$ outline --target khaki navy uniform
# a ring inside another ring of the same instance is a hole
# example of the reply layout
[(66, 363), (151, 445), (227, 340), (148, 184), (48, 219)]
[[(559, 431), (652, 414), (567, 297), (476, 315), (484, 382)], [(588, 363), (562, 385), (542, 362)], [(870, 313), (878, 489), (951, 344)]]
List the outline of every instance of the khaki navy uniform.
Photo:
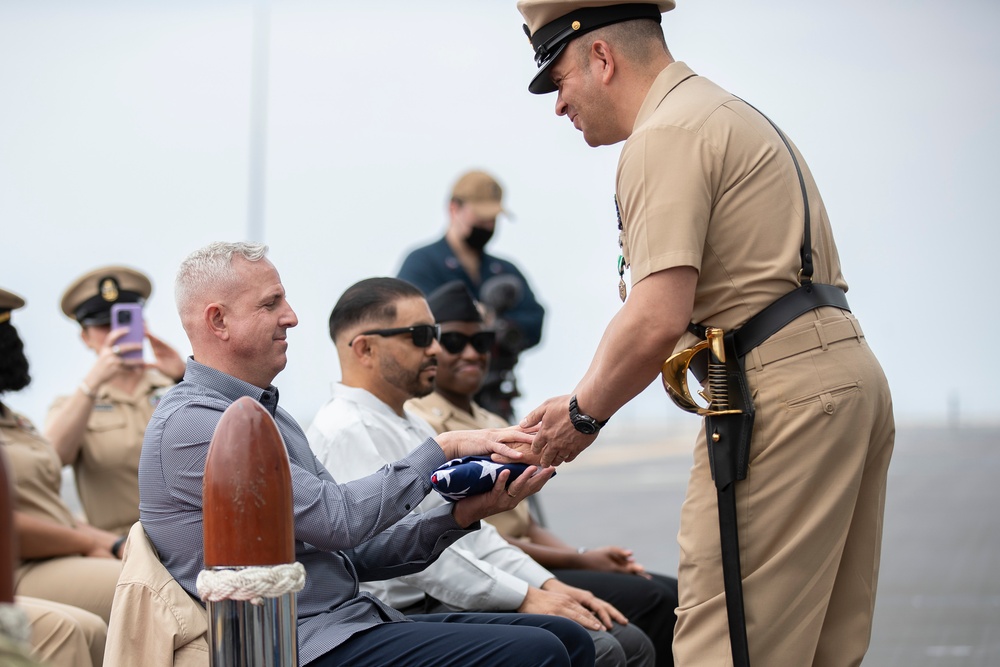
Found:
[[(130, 395), (108, 384), (96, 389), (91, 413), (80, 439), (80, 448), (73, 464), (77, 489), (87, 521), (92, 525), (124, 536), (139, 518), (138, 465), (145, 428), (162, 395), (175, 383), (155, 370), (149, 368)], [(115, 303), (144, 303), (152, 293), (152, 282), (142, 271), (125, 266), (113, 265), (92, 269), (72, 282), (61, 297), (60, 308), (64, 314), (84, 327), (111, 325), (110, 310)], [(69, 397), (63, 396), (56, 399), (49, 409), (46, 425), (57, 415)]]
[[(61, 475), (61, 462), (51, 446), (27, 419), (0, 403), (0, 444), (10, 463), (16, 494), (15, 505), (18, 510), (30, 515), (74, 528), (76, 522), (69, 509), (60, 497)], [(79, 556), (67, 556), (23, 561), (15, 572), (15, 593), (59, 602), (89, 610), (108, 622), (115, 587), (120, 570), (120, 562), (116, 559), (94, 558)]]
[[(802, 315), (746, 356), (747, 379), (757, 408), (747, 479), (736, 484), (739, 539), (751, 665), (835, 665), (859, 663), (869, 643), (878, 569), (887, 470), (895, 433), (888, 385), (856, 319), (849, 312), (825, 306)], [(624, 260), (630, 265), (632, 285), (653, 273), (681, 265), (699, 269), (692, 320), (730, 331), (796, 286), (803, 232), (802, 196), (791, 155), (766, 119), (749, 106), (676, 61), (663, 70), (652, 85), (621, 154), (617, 177)], [(711, 477), (704, 428), (697, 444), (680, 526), (680, 600), (673, 653), (678, 665), (730, 665), (731, 659), (720, 553), (716, 490)], [(846, 288), (825, 208), (811, 175), (799, 155), (811, 209), (814, 281)], [(678, 343), (678, 350), (690, 346), (696, 339), (689, 334)]]
[[(157, 371), (147, 370), (131, 396), (110, 385), (104, 385), (98, 391), (81, 443), (78, 455), (73, 465), (78, 493), (89, 524), (124, 536), (139, 518), (138, 465), (145, 428), (161, 397), (175, 383)], [(49, 411), (49, 420), (69, 397), (62, 396), (55, 400)]]
[[(749, 473), (734, 486), (750, 665), (859, 665), (869, 643), (878, 571), (887, 470), (895, 438), (889, 387), (856, 319), (849, 312), (827, 305), (800, 315), (743, 357), (756, 415), (749, 450)], [(797, 287), (800, 268), (827, 293), (846, 288), (826, 212), (811, 174), (799, 155), (803, 186), (783, 138), (760, 113), (676, 61), (663, 69), (648, 89), (620, 157), (616, 182), (623, 259), (630, 267), (633, 286), (654, 273), (678, 266), (698, 269), (692, 323), (732, 331)], [(717, 490), (712, 480), (704, 428), (697, 443), (678, 536), (680, 597), (674, 645), (676, 665), (732, 665), (723, 579)], [(638, 3), (633, 0), (518, 0), (538, 68), (528, 90), (539, 95), (558, 90), (550, 72), (574, 39), (602, 27), (630, 20), (661, 20), (660, 14), (674, 8), (674, 0)], [(802, 188), (809, 194), (812, 276), (800, 252), (806, 222)], [(688, 348), (696, 339), (690, 334), (679, 340), (678, 349)]]

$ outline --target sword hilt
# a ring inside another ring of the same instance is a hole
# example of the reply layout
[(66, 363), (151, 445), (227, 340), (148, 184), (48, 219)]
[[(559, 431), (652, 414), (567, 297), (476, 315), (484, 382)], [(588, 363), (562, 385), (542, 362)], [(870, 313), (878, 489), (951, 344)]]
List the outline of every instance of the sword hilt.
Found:
[[(669, 396), (677, 406), (688, 412), (700, 415), (740, 413), (729, 408), (727, 371), (725, 363), (724, 334), (722, 329), (710, 327), (706, 329), (706, 339), (673, 355), (663, 363), (661, 371), (664, 386)], [(698, 394), (707, 402), (706, 406), (699, 405), (688, 386), (687, 376), (689, 367), (693, 358), (702, 351), (708, 354), (708, 385)]]
[(708, 390), (710, 397), (710, 411), (715, 412), (724, 412), (729, 410), (728, 385), (725, 361), (724, 338), (724, 333), (722, 329), (715, 327), (708, 327), (706, 331), (708, 361), (707, 367)]

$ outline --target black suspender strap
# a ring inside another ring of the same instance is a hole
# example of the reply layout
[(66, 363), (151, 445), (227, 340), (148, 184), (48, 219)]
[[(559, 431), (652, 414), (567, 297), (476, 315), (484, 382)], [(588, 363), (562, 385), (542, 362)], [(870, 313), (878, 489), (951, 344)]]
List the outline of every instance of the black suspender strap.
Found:
[(801, 285), (811, 282), (813, 271), (811, 248), (811, 222), (809, 205), (804, 177), (792, 147), (784, 134), (770, 118), (744, 100), (742, 101), (759, 113), (776, 131), (789, 153), (795, 167), (804, 205), (804, 228), (803, 241), (800, 248), (801, 272), (799, 276)]
[[(751, 350), (759, 345), (794, 319), (811, 310), (824, 306), (831, 306), (850, 311), (844, 290), (831, 285), (812, 283), (813, 267), (811, 248), (811, 222), (809, 202), (803, 173), (791, 145), (784, 134), (771, 119), (745, 100), (741, 100), (761, 115), (775, 130), (788, 151), (795, 167), (803, 201), (804, 221), (803, 241), (800, 250), (801, 268), (799, 274), (800, 286), (774, 302), (754, 316), (740, 328), (730, 334), (735, 338), (737, 353), (741, 359)], [(705, 325), (690, 323), (687, 330), (701, 339), (705, 339)]]

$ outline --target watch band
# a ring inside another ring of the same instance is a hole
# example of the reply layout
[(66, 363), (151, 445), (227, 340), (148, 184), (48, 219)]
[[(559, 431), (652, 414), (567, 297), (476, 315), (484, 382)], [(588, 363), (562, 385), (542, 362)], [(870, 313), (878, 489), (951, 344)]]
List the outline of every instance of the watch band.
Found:
[(573, 395), (570, 400), (569, 407), (570, 419), (576, 429), (582, 433), (589, 435), (595, 434), (608, 423), (610, 418), (600, 421), (595, 418), (580, 412), (579, 409), (576, 395)]

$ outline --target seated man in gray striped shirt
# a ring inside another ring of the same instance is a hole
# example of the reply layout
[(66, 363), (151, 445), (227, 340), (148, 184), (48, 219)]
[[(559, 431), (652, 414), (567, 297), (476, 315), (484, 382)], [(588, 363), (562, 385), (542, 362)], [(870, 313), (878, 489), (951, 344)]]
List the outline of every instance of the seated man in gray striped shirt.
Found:
[(418, 516), (409, 513), (430, 491), (430, 473), (448, 459), (476, 453), (513, 453), (506, 443), (529, 442), (531, 437), (513, 430), (478, 431), (429, 439), (405, 458), (353, 483), (339, 484), (311, 453), (303, 431), (278, 404), (278, 390), (270, 383), (286, 364), (287, 330), (298, 323), (274, 266), (265, 257), (266, 245), (214, 243), (192, 254), (181, 264), (175, 287), (179, 314), (194, 351), (183, 380), (162, 399), (147, 428), (140, 463), (140, 521), (170, 574), (194, 597), (196, 576), (203, 567), (202, 479), (209, 442), (225, 409), (243, 395), (257, 400), (273, 415), (288, 451), (292, 475), (296, 556), (306, 569), (306, 587), (297, 597), (299, 658), (301, 665), (411, 666), (512, 665), (593, 666), (593, 642), (578, 624), (560, 617), (477, 614), (433, 614), (411, 620), (371, 596), (359, 593), (359, 582), (413, 573), (425, 567), (459, 537), (479, 528), (480, 518), (508, 509), (537, 490), (551, 477), (551, 470), (522, 476), (505, 491), (506, 476), (499, 477), (494, 491)]

